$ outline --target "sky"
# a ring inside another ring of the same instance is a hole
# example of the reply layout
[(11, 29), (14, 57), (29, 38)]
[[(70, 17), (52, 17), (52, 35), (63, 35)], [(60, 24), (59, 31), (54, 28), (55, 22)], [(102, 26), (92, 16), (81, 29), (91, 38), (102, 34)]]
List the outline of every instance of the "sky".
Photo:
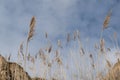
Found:
[(113, 48), (113, 44), (111, 38), (112, 36), (113, 38), (113, 34), (115, 31), (118, 35), (117, 39), (119, 44), (120, 37), (119, 36), (120, 29), (119, 24), (120, 18), (120, 10), (119, 12), (120, 6), (120, 1), (118, 0), (0, 0), (0, 54), (5, 55), (11, 53), (12, 55), (17, 54), (19, 46), (21, 42), (26, 40), (27, 34), (29, 30), (29, 26), (32, 16), (36, 16), (36, 23), (35, 34), (29, 45), (30, 45), (30, 51), (33, 55), (34, 54), (42, 47), (46, 45), (45, 36), (45, 32), (47, 32), (48, 36), (54, 46), (59, 38), (61, 40), (64, 42), (66, 41), (66, 34), (69, 33), (71, 34), (76, 30), (80, 31), (80, 35), (82, 42), (82, 44), (87, 46), (87, 48), (90, 48), (86, 42), (84, 41), (88, 39), (91, 41), (89, 41), (89, 45), (93, 45), (100, 40), (100, 35), (104, 20), (109, 11), (112, 9), (112, 13), (108, 28), (103, 32), (103, 36), (105, 39), (107, 45)]
[[(6, 0), (0, 0), (0, 23), (1, 27), (0, 32), (0, 51), (2, 54), (11, 53), (16, 53), (19, 45), (22, 41), (24, 41), (27, 35), (29, 28), (29, 24), (32, 16), (35, 16), (36, 18), (37, 23), (36, 24), (35, 37), (31, 43), (34, 46), (40, 47), (40, 46), (44, 45), (42, 39), (44, 38), (44, 34), (46, 31), (49, 35), (49, 38), (54, 41), (55, 40), (56, 42), (56, 39), (66, 39), (64, 38), (67, 33), (71, 33), (75, 30), (79, 30), (82, 38), (83, 39), (89, 38), (92, 41), (90, 42), (94, 42), (94, 40), (99, 39), (102, 25), (106, 16), (110, 9), (112, 9), (112, 14), (111, 19), (109, 25), (109, 27), (103, 35), (107, 40), (108, 44), (110, 41), (110, 37), (107, 35), (110, 35), (111, 36), (115, 31), (118, 35), (119, 33), (119, 16), (120, 10), (119, 12), (120, 5), (119, 7), (120, 1), (118, 0), (109, 0), (111, 1), (105, 0), (107, 1), (101, 0), (33, 0), (10, 0), (12, 1)], [(119, 36), (118, 39), (119, 41)]]

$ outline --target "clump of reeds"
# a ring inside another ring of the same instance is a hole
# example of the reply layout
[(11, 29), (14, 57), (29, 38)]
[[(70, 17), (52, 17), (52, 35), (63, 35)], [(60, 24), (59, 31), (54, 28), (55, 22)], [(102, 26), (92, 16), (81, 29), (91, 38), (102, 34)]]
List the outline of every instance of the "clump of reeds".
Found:
[[(36, 60), (39, 56), (39, 60), (44, 63), (42, 64), (48, 68), (48, 72), (46, 69), (45, 72), (46, 70), (45, 74), (45, 78), (48, 78), (46, 77), (47, 75), (51, 77), (52, 71), (51, 73), (52, 66), (54, 69), (54, 66), (53, 65), (57, 63), (59, 71), (60, 70), (62, 71), (60, 72), (64, 73), (62, 69), (59, 69), (62, 67), (60, 66), (64, 66), (64, 64), (62, 58), (61, 59), (59, 48), (61, 48), (65, 45), (61, 43), (61, 40), (58, 40), (57, 43), (58, 49), (54, 51), (54, 46), (50, 44), (50, 45), (47, 46), (47, 48), (40, 48), (39, 52), (36, 54), (34, 55), (36, 56), (32, 56), (30, 55), (32, 54), (28, 53), (28, 44), (34, 35), (35, 27), (36, 20), (34, 16), (33, 16), (30, 23), (28, 35), (26, 42), (26, 52), (24, 53), (23, 47), (24, 47), (22, 42), (20, 45), (20, 49), (19, 47), (18, 55), (22, 55), (23, 59), (25, 62), (24, 61), (25, 66), (24, 66), (26, 69), (26, 61), (29, 61), (34, 64), (32, 65), (35, 66), (35, 58)], [(110, 19), (112, 11), (110, 11), (107, 15), (104, 21), (101, 34), (100, 41), (100, 45), (99, 47), (96, 43), (95, 46), (95, 48), (98, 49), (100, 49), (100, 52), (106, 52), (105, 47), (105, 42), (103, 37), (102, 36), (103, 31), (108, 28), (108, 26)], [(72, 37), (74, 41), (78, 40), (79, 50), (80, 54), (87, 56), (86, 55), (88, 54), (84, 54), (87, 52), (84, 49), (80, 40), (80, 33), (77, 29), (77, 31), (74, 31), (73, 36), (74, 37)], [(90, 53), (89, 57), (91, 61), (91, 64), (89, 64), (93, 67), (91, 68), (94, 69), (94, 71), (97, 65), (95, 65), (95, 61), (92, 53), (91, 55)], [(80, 75), (80, 72), (82, 75), (82, 71), (80, 71), (81, 65), (85, 64), (84, 63), (79, 65), (78, 62), (79, 64), (79, 59), (76, 63), (75, 61), (78, 70), (78, 74), (76, 75)], [(67, 40), (66, 38), (67, 44), (70, 43), (71, 39), (72, 41), (70, 33), (67, 34)], [(106, 59), (106, 61), (108, 68), (112, 69), (112, 66), (109, 60)], [(45, 38), (48, 39), (48, 34), (49, 33), (45, 32)], [(115, 75), (114, 77), (113, 75), (113, 77), (108, 80), (115, 80), (114, 79)], [(115, 40), (117, 36), (115, 32), (114, 35)], [(94, 77), (94, 73), (90, 73), (92, 74), (90, 75)], [(99, 57), (96, 62), (98, 62), (99, 65)], [(102, 77), (100, 80), (102, 79), (104, 80), (103, 77), (103, 76), (101, 73)], [(52, 58), (51, 60), (51, 55), (52, 56), (55, 56), (53, 57)], [(80, 78), (82, 76), (79, 76), (79, 78), (81, 79), (83, 78)], [(111, 51), (109, 47), (108, 49), (110, 51)], [(58, 74), (58, 75), (62, 75), (63, 74)], [(112, 75), (114, 74), (112, 71)], [(48, 42), (50, 42), (49, 39)], [(82, 58), (81, 55), (80, 58)], [(98, 66), (99, 68), (101, 67), (99, 66)], [(117, 68), (113, 69), (116, 70), (116, 69)], [(109, 76), (111, 76), (110, 73)], [(54, 53), (56, 54), (51, 54)], [(81, 66), (84, 67), (86, 66)], [(71, 57), (73, 57), (72, 55)], [(105, 79), (107, 80), (109, 79)], [(73, 58), (72, 59), (73, 61)]]

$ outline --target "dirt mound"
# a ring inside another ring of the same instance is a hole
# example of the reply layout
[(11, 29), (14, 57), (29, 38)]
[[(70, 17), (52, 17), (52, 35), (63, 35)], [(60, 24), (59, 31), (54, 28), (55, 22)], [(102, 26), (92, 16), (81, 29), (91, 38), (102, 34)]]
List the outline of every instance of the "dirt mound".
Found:
[(44, 80), (46, 79), (34, 78), (33, 79), (27, 74), (29, 73), (25, 72), (23, 68), (19, 65), (17, 63), (9, 62), (6, 61), (5, 58), (0, 55), (0, 80)]

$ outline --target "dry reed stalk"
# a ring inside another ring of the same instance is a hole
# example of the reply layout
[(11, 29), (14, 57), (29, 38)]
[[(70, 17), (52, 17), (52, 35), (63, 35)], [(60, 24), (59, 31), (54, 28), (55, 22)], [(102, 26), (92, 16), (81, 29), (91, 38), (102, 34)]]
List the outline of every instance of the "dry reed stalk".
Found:
[(45, 33), (45, 37), (47, 40), (48, 37), (48, 33), (46, 31)]
[(119, 49), (117, 38), (117, 33), (115, 31), (113, 35), (115, 42), (117, 50), (118, 49)]
[(48, 53), (50, 53), (52, 50), (52, 45), (50, 45), (48, 49)]
[(35, 59), (37, 59), (38, 55), (39, 54), (35, 54)]
[(82, 48), (84, 47), (80, 47), (80, 54), (84, 55), (85, 53), (84, 49)]
[(17, 56), (18, 58), (18, 64), (21, 64), (20, 59), (22, 54), (22, 59), (24, 60), (23, 47), (23, 42), (22, 42), (19, 47)]
[(80, 54), (84, 55), (85, 53), (85, 51), (82, 46), (80, 39), (80, 34), (78, 30), (77, 32), (78, 40), (79, 48), (80, 46), (79, 50)]
[(31, 57), (31, 61), (34, 65), (35, 64), (35, 60), (34, 57)]
[(57, 42), (58, 47), (62, 48), (61, 41), (59, 39)]
[(68, 32), (67, 37), (67, 43), (69, 43), (70, 39), (70, 34)]
[(31, 57), (30, 53), (28, 53), (27, 59), (29, 62)]
[(23, 51), (24, 47), (23, 46), (24, 42), (23, 41), (20, 45), (18, 53), (20, 55), (19, 53), (21, 53), (21, 54), (23, 58), (24, 61), (24, 49)]
[(99, 47), (97, 43), (95, 43), (94, 47), (96, 48), (94, 49), (99, 49)]
[(111, 63), (107, 60), (106, 60), (108, 68), (111, 68), (112, 67)]
[(89, 56), (92, 61), (92, 64), (91, 64), (94, 70), (95, 68), (95, 66), (93, 56), (91, 53)]
[(80, 39), (80, 31), (77, 30), (76, 32), (77, 34), (77, 38)]
[(100, 42), (100, 51), (103, 52), (104, 52), (105, 46), (104, 48), (105, 44), (104, 39), (101, 39)]
[(41, 49), (40, 48), (38, 55), (39, 53), (39, 57), (43, 62), (45, 66), (46, 63), (46, 55), (45, 55), (43, 50)]
[(59, 51), (57, 49), (55, 52), (55, 57), (58, 57), (59, 53)]
[(118, 33), (114, 32), (114, 39), (117, 39), (117, 34)]
[(76, 40), (77, 36), (77, 31), (74, 31), (74, 33), (73, 37), (74, 41)]
[(28, 44), (29, 42), (32, 38), (34, 34), (35, 29), (35, 25), (36, 21), (35, 17), (33, 16), (30, 23), (28, 36), (27, 38), (26, 47), (25, 59), (24, 57), (25, 61), (24, 59), (25, 62), (24, 63), (25, 70), (26, 68), (26, 59), (28, 52)]

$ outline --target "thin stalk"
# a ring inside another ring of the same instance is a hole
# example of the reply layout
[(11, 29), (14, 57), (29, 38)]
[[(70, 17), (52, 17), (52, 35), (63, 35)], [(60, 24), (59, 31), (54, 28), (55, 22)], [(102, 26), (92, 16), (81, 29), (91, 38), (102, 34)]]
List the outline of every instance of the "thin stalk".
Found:
[(28, 41), (27, 39), (26, 46), (26, 50), (24, 58), (25, 60), (24, 61), (24, 65), (26, 71), (26, 64), (27, 60), (28, 48)]
[(103, 37), (103, 28), (100, 35), (100, 41)]

